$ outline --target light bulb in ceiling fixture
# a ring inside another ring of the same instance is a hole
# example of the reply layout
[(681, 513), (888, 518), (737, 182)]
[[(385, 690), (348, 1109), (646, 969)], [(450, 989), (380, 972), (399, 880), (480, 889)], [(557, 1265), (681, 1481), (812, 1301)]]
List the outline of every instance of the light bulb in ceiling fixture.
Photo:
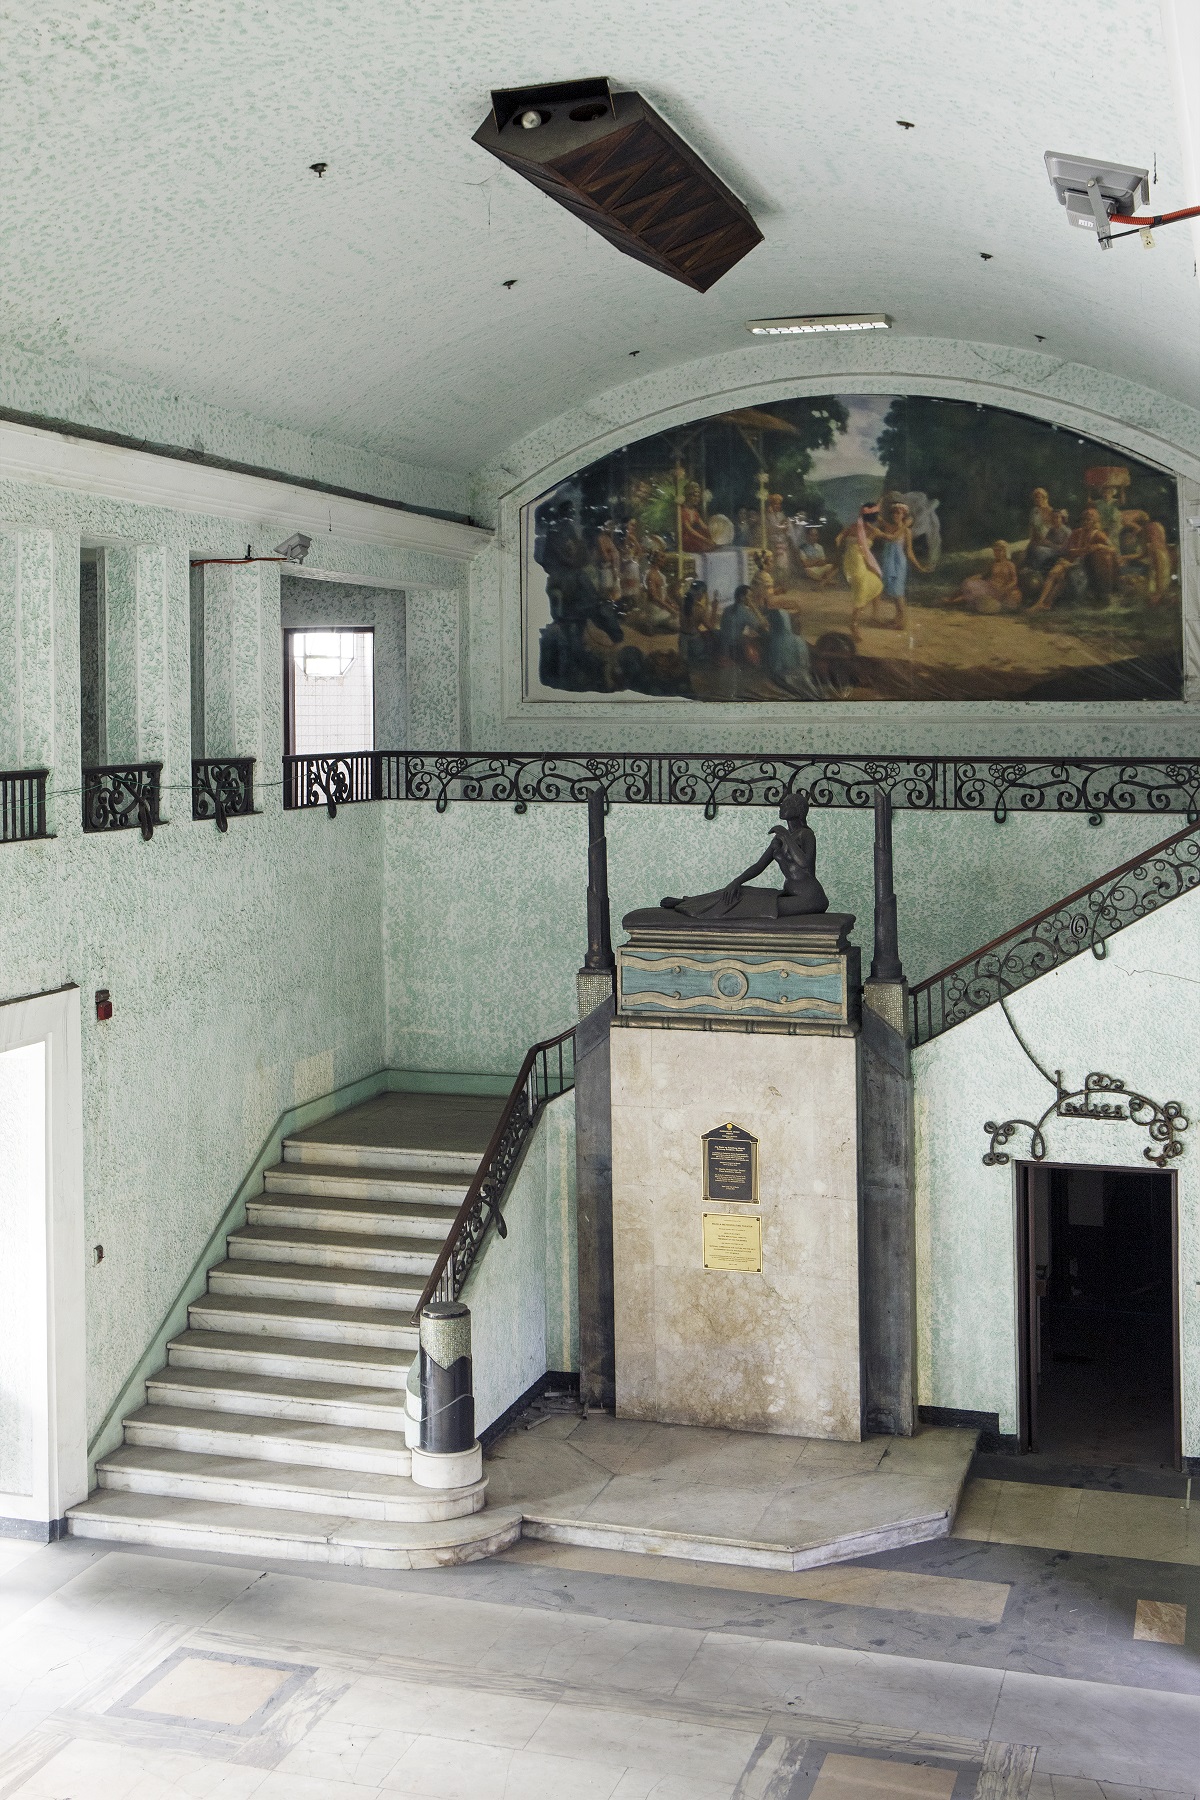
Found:
[(530, 130), (537, 128), (543, 123), (542, 114), (533, 108), (521, 113), (519, 122), (523, 129)]

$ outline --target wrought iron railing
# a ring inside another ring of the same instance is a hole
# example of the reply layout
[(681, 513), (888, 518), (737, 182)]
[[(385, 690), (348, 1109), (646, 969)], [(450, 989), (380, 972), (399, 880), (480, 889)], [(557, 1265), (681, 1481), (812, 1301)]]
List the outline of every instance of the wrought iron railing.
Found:
[(558, 1036), (530, 1047), (503, 1111), (413, 1314), (415, 1318), (430, 1301), (457, 1299), (491, 1226), (502, 1239), (508, 1234), (501, 1210), (505, 1192), (525, 1145), (545, 1104), (574, 1087), (574, 1027)]
[(161, 761), (88, 767), (83, 768), (82, 819), (84, 832), (97, 832), (139, 828), (144, 840), (149, 841), (156, 825), (160, 824)]
[(192, 815), (194, 820), (214, 820), (221, 833), (227, 831), (229, 817), (253, 815), (254, 809), (253, 777), (256, 758), (249, 757), (228, 759), (194, 759), (192, 765)]
[(1184, 814), (1191, 823), (1200, 820), (1200, 759), (957, 758), (890, 756), (655, 754), (380, 751), (284, 758), (284, 805), (293, 808), (327, 805), (332, 817), (340, 803), (377, 799), (432, 801), (441, 812), (452, 801), (509, 802), (522, 812), (529, 803), (580, 802), (599, 784), (613, 803), (701, 806), (711, 819), (719, 806), (775, 806), (790, 790), (807, 789), (815, 806), (870, 809), (877, 788), (887, 792), (895, 809), (990, 813), (1000, 823), (1011, 813), (1081, 815), (1097, 825), (1109, 813)]
[(389, 770), (386, 766), (394, 759), (395, 753), (361, 751), (323, 755), (290, 755), (283, 758), (283, 806), (290, 810), (326, 805), (330, 818), (335, 818), (339, 805), (390, 798), (403, 797), (390, 791), (388, 782)]
[(42, 839), (48, 836), (46, 821), (46, 789), (48, 770), (43, 768), (0, 772), (0, 843), (4, 843)]
[(1106, 938), (1200, 885), (1200, 826), (1189, 826), (1103, 875), (967, 957), (962, 958), (911, 989), (909, 998), (911, 1039), (914, 1045), (925, 1043), (1087, 949), (1103, 958)]

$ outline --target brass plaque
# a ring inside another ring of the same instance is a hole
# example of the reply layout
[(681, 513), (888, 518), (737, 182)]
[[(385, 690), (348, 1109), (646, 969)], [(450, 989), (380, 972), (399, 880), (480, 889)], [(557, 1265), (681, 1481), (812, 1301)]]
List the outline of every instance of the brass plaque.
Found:
[(703, 1199), (746, 1204), (758, 1202), (758, 1139), (731, 1122), (703, 1135)]
[(761, 1215), (703, 1212), (702, 1219), (703, 1266), (707, 1271), (762, 1272), (762, 1248)]

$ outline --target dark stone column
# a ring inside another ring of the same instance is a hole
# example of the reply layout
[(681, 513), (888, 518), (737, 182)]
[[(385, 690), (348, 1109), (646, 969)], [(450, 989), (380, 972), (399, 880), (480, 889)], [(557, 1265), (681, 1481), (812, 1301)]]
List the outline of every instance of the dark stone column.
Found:
[(915, 1202), (913, 1090), (907, 1032), (907, 989), (899, 956), (896, 900), (893, 878), (891, 797), (879, 789), (875, 796), (874, 888), (874, 951), (870, 977), (863, 990), (861, 1082), (862, 1231), (860, 1283), (865, 1431), (870, 1434), (912, 1435), (915, 1421)]
[(610, 1070), (610, 1025), (616, 1005), (611, 996), (582, 1019), (575, 1032), (575, 1098), (576, 1120), (578, 1297), (580, 1325), (581, 1398), (585, 1404), (604, 1408), (615, 1406), (615, 1354), (613, 1282), (612, 1157)]
[(905, 1027), (908, 988), (904, 982), (867, 981), (863, 991), (861, 1054), (861, 1144), (862, 1168), (861, 1315), (865, 1433), (911, 1436), (915, 1421), (915, 1196), (912, 1074)]
[(422, 1311), (419, 1325), (421, 1403), (420, 1450), (441, 1455), (470, 1451), (475, 1441), (470, 1312), (462, 1302), (433, 1302)]
[(589, 834), (587, 905), (588, 944), (584, 964), (577, 976), (578, 1009), (581, 1020), (614, 993), (615, 960), (611, 942), (605, 821), (605, 794), (601, 788), (593, 788), (587, 794)]

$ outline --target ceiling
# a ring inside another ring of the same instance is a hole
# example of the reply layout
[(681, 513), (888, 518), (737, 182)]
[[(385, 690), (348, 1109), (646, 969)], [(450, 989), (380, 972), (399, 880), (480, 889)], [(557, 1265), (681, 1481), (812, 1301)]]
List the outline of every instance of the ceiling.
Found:
[[(1158, 0), (779, 0), (770, 8), (742, 0), (142, 0), (57, 0), (53, 8), (0, 4), (6, 94), (0, 114), (5, 252), (0, 268), (0, 341), (434, 467), (478, 468), (539, 423), (637, 374), (748, 345), (744, 320), (778, 313), (887, 310), (900, 333), (1014, 345), (1093, 365), (1200, 407), (1200, 303), (1188, 226), (1159, 231), (1152, 254), (1133, 237), (1107, 253), (1067, 226), (1043, 171), (1046, 148), (1157, 166), (1155, 209), (1184, 204), (1186, 186)], [(704, 297), (625, 257), (470, 142), (494, 87), (591, 74), (641, 90), (752, 208), (766, 240)]]

